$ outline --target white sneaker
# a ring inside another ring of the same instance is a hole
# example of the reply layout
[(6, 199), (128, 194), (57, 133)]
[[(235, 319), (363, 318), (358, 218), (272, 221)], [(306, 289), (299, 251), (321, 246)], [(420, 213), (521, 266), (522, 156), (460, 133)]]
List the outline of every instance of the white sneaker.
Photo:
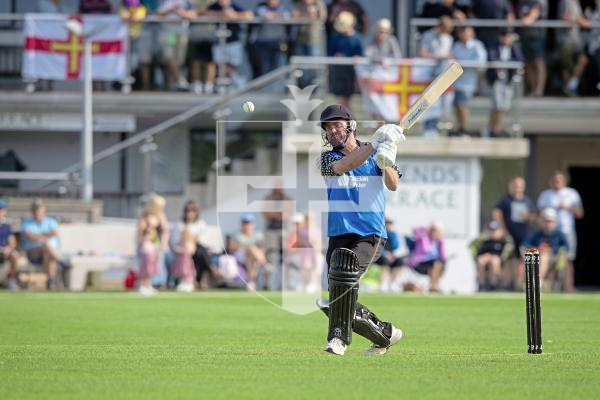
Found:
[(20, 289), (16, 280), (17, 279), (11, 278), (7, 280), (7, 289), (10, 291), (19, 291), (19, 289)]
[(189, 91), (195, 94), (200, 95), (204, 92), (203, 91), (202, 83), (198, 81), (193, 81), (189, 87)]
[(177, 293), (178, 292), (189, 293), (193, 292), (194, 288), (193, 284), (189, 283), (185, 283), (181, 282), (176, 288)]
[(386, 347), (381, 347), (373, 343), (370, 348), (365, 351), (365, 355), (382, 355), (386, 353), (391, 346), (398, 342), (402, 338), (403, 334), (401, 329), (397, 328), (392, 325), (392, 334), (390, 340), (390, 345)]
[(324, 350), (324, 351), (337, 355), (344, 355), (345, 352), (347, 347), (346, 345), (341, 339), (337, 338), (332, 338), (328, 343)]
[(154, 295), (158, 293), (158, 291), (152, 287), (140, 286), (138, 291), (139, 293), (140, 294), (144, 296), (150, 296)]
[(214, 84), (210, 82), (206, 82), (204, 86), (204, 93), (209, 94), (213, 94), (214, 90)]
[(176, 84), (176, 88), (183, 91), (188, 90), (189, 84), (185, 77), (181, 76), (180, 76)]

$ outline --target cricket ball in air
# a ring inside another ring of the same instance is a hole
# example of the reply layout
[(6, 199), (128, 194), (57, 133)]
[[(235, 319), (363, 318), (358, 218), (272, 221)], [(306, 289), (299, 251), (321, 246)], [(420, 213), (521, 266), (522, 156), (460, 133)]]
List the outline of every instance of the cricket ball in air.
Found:
[(254, 108), (254, 104), (250, 101), (248, 101), (244, 103), (242, 107), (244, 111), (244, 112), (249, 113), (253, 112), (255, 107)]

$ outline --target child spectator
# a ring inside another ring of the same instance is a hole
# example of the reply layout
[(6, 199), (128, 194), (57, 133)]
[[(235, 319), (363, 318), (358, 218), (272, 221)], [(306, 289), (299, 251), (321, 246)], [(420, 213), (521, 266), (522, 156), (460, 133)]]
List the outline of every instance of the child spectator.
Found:
[[(514, 89), (512, 80), (515, 73), (515, 69), (506, 69), (488, 68), (486, 72), (486, 78), (488, 83), (492, 89), (491, 94), (492, 106), (489, 119), (488, 128), (488, 132), (491, 137), (500, 137), (504, 135), (500, 131), (502, 117), (504, 113), (510, 110), (514, 93)], [(491, 47), (488, 56), (489, 61), (522, 61), (523, 57), (519, 47), (513, 44), (513, 34), (508, 30), (502, 30), (497, 45)]]
[(410, 253), (407, 259), (407, 265), (415, 271), (420, 274), (429, 276), (431, 281), (431, 292), (439, 292), (439, 281), (443, 272), (446, 260), (445, 247), (440, 224), (434, 221), (428, 228), (422, 227), (413, 229), (413, 237), (406, 240)]
[(139, 247), (139, 278), (140, 282), (139, 293), (143, 295), (152, 295), (158, 293), (158, 291), (152, 287), (152, 279), (160, 274), (160, 270), (159, 261), (160, 253), (156, 246), (156, 236), (154, 231), (148, 227), (142, 230)]
[(240, 247), (239, 243), (233, 237), (228, 235), (225, 241), (225, 252), (218, 257), (217, 266), (218, 279), (217, 288), (244, 288), (248, 278), (246, 272), (236, 259), (235, 254), (239, 251)]
[(179, 292), (193, 292), (194, 288), (194, 283), (196, 276), (196, 270), (194, 264), (193, 258), (192, 258), (196, 251), (196, 238), (194, 234), (191, 230), (186, 228), (182, 230), (178, 241), (174, 249), (173, 274), (175, 278), (179, 279), (179, 283), (176, 289)]
[(304, 214), (298, 214), (294, 216), (294, 221), (296, 225), (295, 230), (288, 236), (287, 245), (287, 263), (300, 271), (300, 279), (295, 286), (292, 282), (288, 282), (298, 290), (310, 293), (314, 293), (320, 291), (321, 274), (325, 260), (323, 253), (323, 241), (320, 229), (316, 225), (315, 219), (312, 213), (308, 212)]
[(470, 100), (477, 89), (479, 71), (478, 68), (484, 68), (487, 60), (487, 53), (483, 44), (474, 37), (474, 30), (470, 27), (457, 27), (458, 41), (454, 43), (452, 50), (452, 55), (459, 61), (473, 62), (477, 64), (476, 68), (466, 67), (463, 73), (454, 84), (455, 92), (454, 103), (458, 124), (458, 131), (452, 135), (461, 136), (467, 135), (467, 131), (469, 119), (469, 110), (468, 106)]
[[(268, 264), (265, 252), (264, 237), (262, 233), (256, 232), (254, 223), (255, 219), (253, 214), (247, 214), (242, 217), (241, 224), (241, 230), (235, 237), (236, 242), (241, 246), (235, 255), (238, 262), (245, 267), (248, 277), (247, 282), (250, 289), (256, 289), (256, 282), (259, 271), (263, 270), (266, 274), (270, 268)], [(269, 282), (265, 275), (263, 282)]]
[(541, 285), (545, 284), (547, 288), (552, 289), (552, 278), (556, 278), (557, 283), (563, 281), (565, 271), (567, 264), (567, 254), (569, 247), (566, 237), (557, 227), (557, 212), (551, 208), (546, 208), (541, 212), (542, 222), (542, 228), (531, 235), (522, 245), (522, 252), (527, 248), (531, 247), (538, 248), (540, 255), (540, 267), (539, 276)]
[(7, 276), (7, 288), (12, 291), (18, 290), (17, 279), (17, 265), (18, 261), (17, 242), (10, 225), (7, 220), (7, 204), (5, 200), (0, 200), (0, 264), (1, 264), (8, 260), (9, 266), (9, 270)]
[[(505, 233), (501, 226), (495, 221), (490, 222), (488, 232), (482, 234), (470, 244), (470, 248), (474, 255), (476, 260), (479, 291), (494, 291), (498, 289), (500, 283), (501, 271), (503, 262), (509, 258), (513, 250), (512, 240)], [(486, 274), (486, 270), (489, 266), (489, 274)]]
[[(356, 21), (354, 15), (346, 11), (342, 11), (338, 16), (334, 25), (336, 31), (331, 38), (329, 49), (329, 56), (338, 57), (356, 57), (363, 56), (363, 40), (361, 35), (355, 31), (355, 25)], [(335, 65), (331, 67), (330, 77), (330, 87), (331, 93), (337, 96), (337, 102), (349, 108), (350, 98), (355, 90), (355, 76), (354, 67), (350, 65)]]

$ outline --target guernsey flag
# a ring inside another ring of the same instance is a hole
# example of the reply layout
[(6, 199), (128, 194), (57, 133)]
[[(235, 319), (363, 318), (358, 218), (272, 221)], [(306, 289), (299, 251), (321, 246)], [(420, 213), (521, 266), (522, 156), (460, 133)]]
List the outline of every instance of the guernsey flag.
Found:
[(127, 47), (127, 26), (119, 16), (90, 15), (69, 17), (65, 15), (47, 14), (26, 14), (24, 30), (25, 41), (22, 72), (23, 78), (58, 80), (73, 80), (82, 79), (84, 46), (82, 38), (65, 29), (65, 22), (69, 19), (76, 19), (83, 23), (83, 34), (94, 32), (91, 37), (92, 47), (92, 79), (97, 80), (120, 80), (126, 77)]

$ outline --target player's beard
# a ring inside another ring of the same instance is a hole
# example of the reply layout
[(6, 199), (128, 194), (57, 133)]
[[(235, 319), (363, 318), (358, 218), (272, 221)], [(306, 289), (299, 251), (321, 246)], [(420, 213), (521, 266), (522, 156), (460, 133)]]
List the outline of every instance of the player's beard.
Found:
[(350, 129), (347, 128), (344, 133), (342, 137), (339, 137), (333, 136), (329, 141), (332, 146), (332, 149), (338, 151), (342, 150), (345, 146), (348, 139), (350, 135), (351, 134)]

